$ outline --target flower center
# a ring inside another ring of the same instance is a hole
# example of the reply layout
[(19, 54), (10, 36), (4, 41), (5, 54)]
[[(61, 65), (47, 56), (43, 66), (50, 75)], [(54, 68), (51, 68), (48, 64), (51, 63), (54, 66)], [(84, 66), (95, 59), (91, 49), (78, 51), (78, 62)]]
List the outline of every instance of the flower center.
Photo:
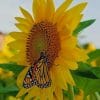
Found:
[(28, 36), (26, 46), (26, 50), (27, 60), (30, 65), (32, 65), (34, 62), (35, 61), (40, 57), (40, 53), (44, 51), (46, 52), (46, 55), (48, 59), (49, 65), (47, 66), (52, 66), (53, 63), (56, 58), (57, 56), (58, 58), (58, 54), (60, 49), (60, 43), (59, 34), (57, 30), (56, 25), (51, 24), (53, 23), (47, 22), (46, 21), (44, 22), (45, 21), (38, 23), (33, 26), (31, 30), (29, 35)]

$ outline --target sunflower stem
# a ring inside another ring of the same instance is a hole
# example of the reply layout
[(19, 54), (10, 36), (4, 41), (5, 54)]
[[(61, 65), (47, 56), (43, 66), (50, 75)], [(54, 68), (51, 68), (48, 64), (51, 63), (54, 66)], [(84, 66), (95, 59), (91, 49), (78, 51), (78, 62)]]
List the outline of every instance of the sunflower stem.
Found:
[(74, 97), (74, 90), (73, 86), (69, 85), (68, 86), (69, 98), (69, 100), (75, 100)]

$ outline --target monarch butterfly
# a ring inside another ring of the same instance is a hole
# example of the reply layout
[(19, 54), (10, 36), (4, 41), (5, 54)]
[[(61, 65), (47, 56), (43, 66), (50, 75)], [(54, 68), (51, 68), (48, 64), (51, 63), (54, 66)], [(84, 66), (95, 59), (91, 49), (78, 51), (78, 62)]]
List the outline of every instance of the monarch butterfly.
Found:
[(44, 52), (41, 52), (40, 57), (29, 69), (24, 79), (23, 83), (23, 87), (26, 88), (30, 88), (34, 85), (35, 85), (40, 88), (46, 88), (51, 86), (51, 80), (48, 73), (48, 63), (46, 55)]

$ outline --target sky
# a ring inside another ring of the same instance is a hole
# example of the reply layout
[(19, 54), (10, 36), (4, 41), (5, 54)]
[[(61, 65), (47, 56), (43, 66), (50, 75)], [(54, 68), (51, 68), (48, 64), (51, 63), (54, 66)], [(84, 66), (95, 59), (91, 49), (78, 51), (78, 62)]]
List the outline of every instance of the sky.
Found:
[[(84, 2), (84, 1), (88, 2), (88, 4), (86, 8), (83, 13), (84, 13), (84, 18), (82, 20), (96, 19), (96, 22), (92, 25), (83, 31), (82, 32), (80, 36), (79, 37), (80, 43), (84, 43), (82, 44), (88, 43), (92, 43), (97, 47), (95, 48), (100, 48), (100, 10), (99, 12), (100, 8), (100, 0), (73, 0), (73, 2), (71, 6), (71, 7), (75, 5), (76, 4), (81, 3), (79, 2)], [(12, 31), (16, 30), (16, 28), (14, 24), (16, 22), (14, 18), (16, 16), (21, 16), (21, 14), (19, 10), (19, 7), (22, 6), (28, 10), (30, 12), (31, 12), (31, 8), (32, 0), (0, 0), (0, 31), (7, 33), (11, 32)], [(56, 7), (57, 7), (65, 0), (54, 0), (56, 5)]]

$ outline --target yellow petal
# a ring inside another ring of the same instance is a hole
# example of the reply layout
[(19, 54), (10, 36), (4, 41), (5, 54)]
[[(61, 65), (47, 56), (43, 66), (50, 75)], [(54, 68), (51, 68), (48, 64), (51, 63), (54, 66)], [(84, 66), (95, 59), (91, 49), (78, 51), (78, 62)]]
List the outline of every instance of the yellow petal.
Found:
[(53, 100), (53, 93), (54, 91), (52, 87), (53, 86), (49, 87), (50, 88), (46, 89), (46, 93), (48, 93), (47, 96), (48, 100)]
[(47, 100), (47, 95), (44, 95), (49, 92), (46, 92), (46, 91), (42, 89), (42, 91), (40, 93), (40, 100)]
[[(89, 57), (87, 55), (86, 51), (83, 49), (79, 48), (75, 48), (75, 53), (77, 56), (77, 61), (81, 61), (86, 62), (86, 61)], [(78, 58), (79, 58), (79, 59), (78, 60)]]
[(15, 18), (19, 23), (27, 25), (31, 27), (32, 27), (33, 23), (34, 22), (29, 22), (27, 19), (19, 17), (15, 17)]
[(63, 69), (59, 66), (56, 66), (52, 67), (51, 71), (52, 69), (52, 74), (54, 75), (51, 75), (52, 81), (53, 79), (53, 83), (56, 87), (57, 86), (61, 89), (62, 89), (66, 90), (67, 88), (67, 83), (65, 77), (63, 75), (62, 71)]
[[(64, 68), (66, 69), (64, 70), (68, 69), (75, 70), (79, 67), (78, 66), (77, 62), (73, 61), (60, 57), (58, 59), (57, 57), (56, 63), (63, 67)], [(66, 54), (66, 56), (67, 56), (67, 55)], [(57, 60), (58, 60), (58, 61), (57, 62)]]
[[(77, 55), (73, 53), (75, 53), (74, 50), (66, 49), (65, 49), (61, 51), (60, 54), (61, 58), (72, 61), (76, 61), (77, 63)], [(76, 56), (75, 57), (75, 55), (76, 55)]]
[(54, 19), (53, 22), (56, 23), (62, 16), (62, 15), (67, 8), (68, 8), (72, 1), (73, 0), (65, 0), (65, 2), (59, 7), (55, 13)]
[(59, 27), (61, 26), (57, 25), (59, 34), (60, 40), (63, 41), (63, 40), (68, 38), (73, 35), (71, 34), (72, 32), (67, 24), (63, 27)]
[(30, 66), (27, 61), (26, 56), (26, 55), (25, 51), (21, 50), (18, 54), (16, 54), (10, 58), (10, 61), (16, 62), (17, 64), (25, 66)]
[(75, 30), (80, 22), (81, 18), (82, 20), (83, 15), (81, 15), (83, 14), (79, 15), (75, 17), (69, 22), (69, 26), (72, 32)]
[(17, 40), (25, 40), (27, 36), (27, 34), (23, 32), (13, 32), (9, 33), (11, 36)]
[(17, 40), (15, 41), (8, 44), (8, 45), (11, 49), (20, 50), (24, 50), (24, 52), (26, 48), (25, 41), (21, 40)]
[(66, 70), (66, 74), (67, 82), (72, 85), (73, 85), (74, 87), (75, 83), (69, 70)]
[[(64, 68), (61, 66), (59, 66), (63, 68), (61, 68), (62, 70), (62, 74), (64, 77), (64, 78), (68, 84), (75, 85), (75, 83), (69, 69)], [(68, 88), (67, 86), (66, 91)]]
[[(71, 49), (67, 48), (66, 48), (62, 50), (60, 55), (65, 59), (67, 59), (73, 61), (79, 62), (80, 61), (87, 62), (85, 61), (89, 58), (88, 57), (85, 50), (81, 49), (76, 47), (76, 48)], [(66, 57), (66, 55), (67, 55), (67, 56)]]
[(66, 67), (67, 67), (72, 70), (76, 70), (78, 67), (78, 66), (77, 62), (72, 61), (68, 61), (67, 59), (66, 63)]
[(16, 97), (18, 98), (22, 96), (27, 93), (30, 89), (21, 88), (21, 89), (18, 93)]
[(17, 86), (20, 88), (24, 87), (23, 86), (23, 81), (27, 72), (28, 72), (29, 68), (30, 67), (25, 67), (23, 71), (18, 75), (17, 82)]
[(46, 13), (45, 15), (46, 17), (45, 16), (46, 20), (51, 21), (52, 21), (53, 16), (55, 11), (54, 3), (53, 0), (47, 0)]
[(39, 7), (40, 9), (38, 2), (40, 1), (36, 0), (33, 0), (33, 7), (32, 5), (33, 14), (35, 22), (37, 22), (41, 21), (41, 19), (39, 15), (41, 14), (39, 10)]
[(33, 15), (36, 22), (39, 22), (45, 19), (44, 16), (45, 18), (45, 14), (46, 4), (45, 0), (33, 0), (33, 7), (32, 5), (33, 9)]
[[(87, 3), (81, 3), (81, 4), (77, 5), (76, 6), (68, 10), (68, 11), (64, 12), (64, 14), (60, 20), (59, 22), (59, 27), (62, 27), (66, 25), (66, 22), (67, 24), (70, 24), (70, 22), (73, 18), (75, 18), (77, 15), (80, 15), (80, 14), (84, 9), (86, 7)], [(75, 14), (74, 13), (75, 13)], [(74, 14), (74, 15), (73, 14)]]
[(29, 14), (30, 13), (23, 8), (21, 6), (20, 9), (25, 18), (31, 23), (34, 23), (32, 16)]
[(41, 9), (40, 8), (41, 16), (41, 20), (44, 20), (45, 18), (46, 6), (46, 1), (44, 0), (39, 0), (40, 7)]
[[(33, 100), (31, 99), (35, 96), (28, 94), (27, 94), (24, 99), (25, 100)], [(37, 100), (36, 98), (35, 100)]]
[(73, 16), (74, 12), (76, 14), (74, 15), (79, 14), (83, 11), (87, 4), (87, 2), (83, 2), (85, 3), (81, 3), (77, 5), (74, 7), (73, 7), (66, 12), (68, 15)]
[(62, 89), (61, 89), (58, 87), (57, 86), (54, 92), (56, 100), (63, 100), (63, 94)]
[(31, 29), (32, 28), (28, 26), (23, 24), (18, 23), (16, 24), (15, 24), (17, 28), (19, 28), (22, 32), (29, 33), (29, 32)]
[(72, 49), (77, 45), (77, 41), (76, 37), (72, 36), (68, 38), (64, 37), (66, 38), (61, 41), (61, 47), (63, 51), (66, 47), (67, 50), (67, 48), (70, 49)]
[(31, 97), (36, 97), (37, 98), (38, 97), (39, 98), (41, 94), (40, 93), (41, 89), (35, 86), (34, 85), (28, 93), (26, 97), (25, 96), (25, 100), (29, 100), (33, 98)]

